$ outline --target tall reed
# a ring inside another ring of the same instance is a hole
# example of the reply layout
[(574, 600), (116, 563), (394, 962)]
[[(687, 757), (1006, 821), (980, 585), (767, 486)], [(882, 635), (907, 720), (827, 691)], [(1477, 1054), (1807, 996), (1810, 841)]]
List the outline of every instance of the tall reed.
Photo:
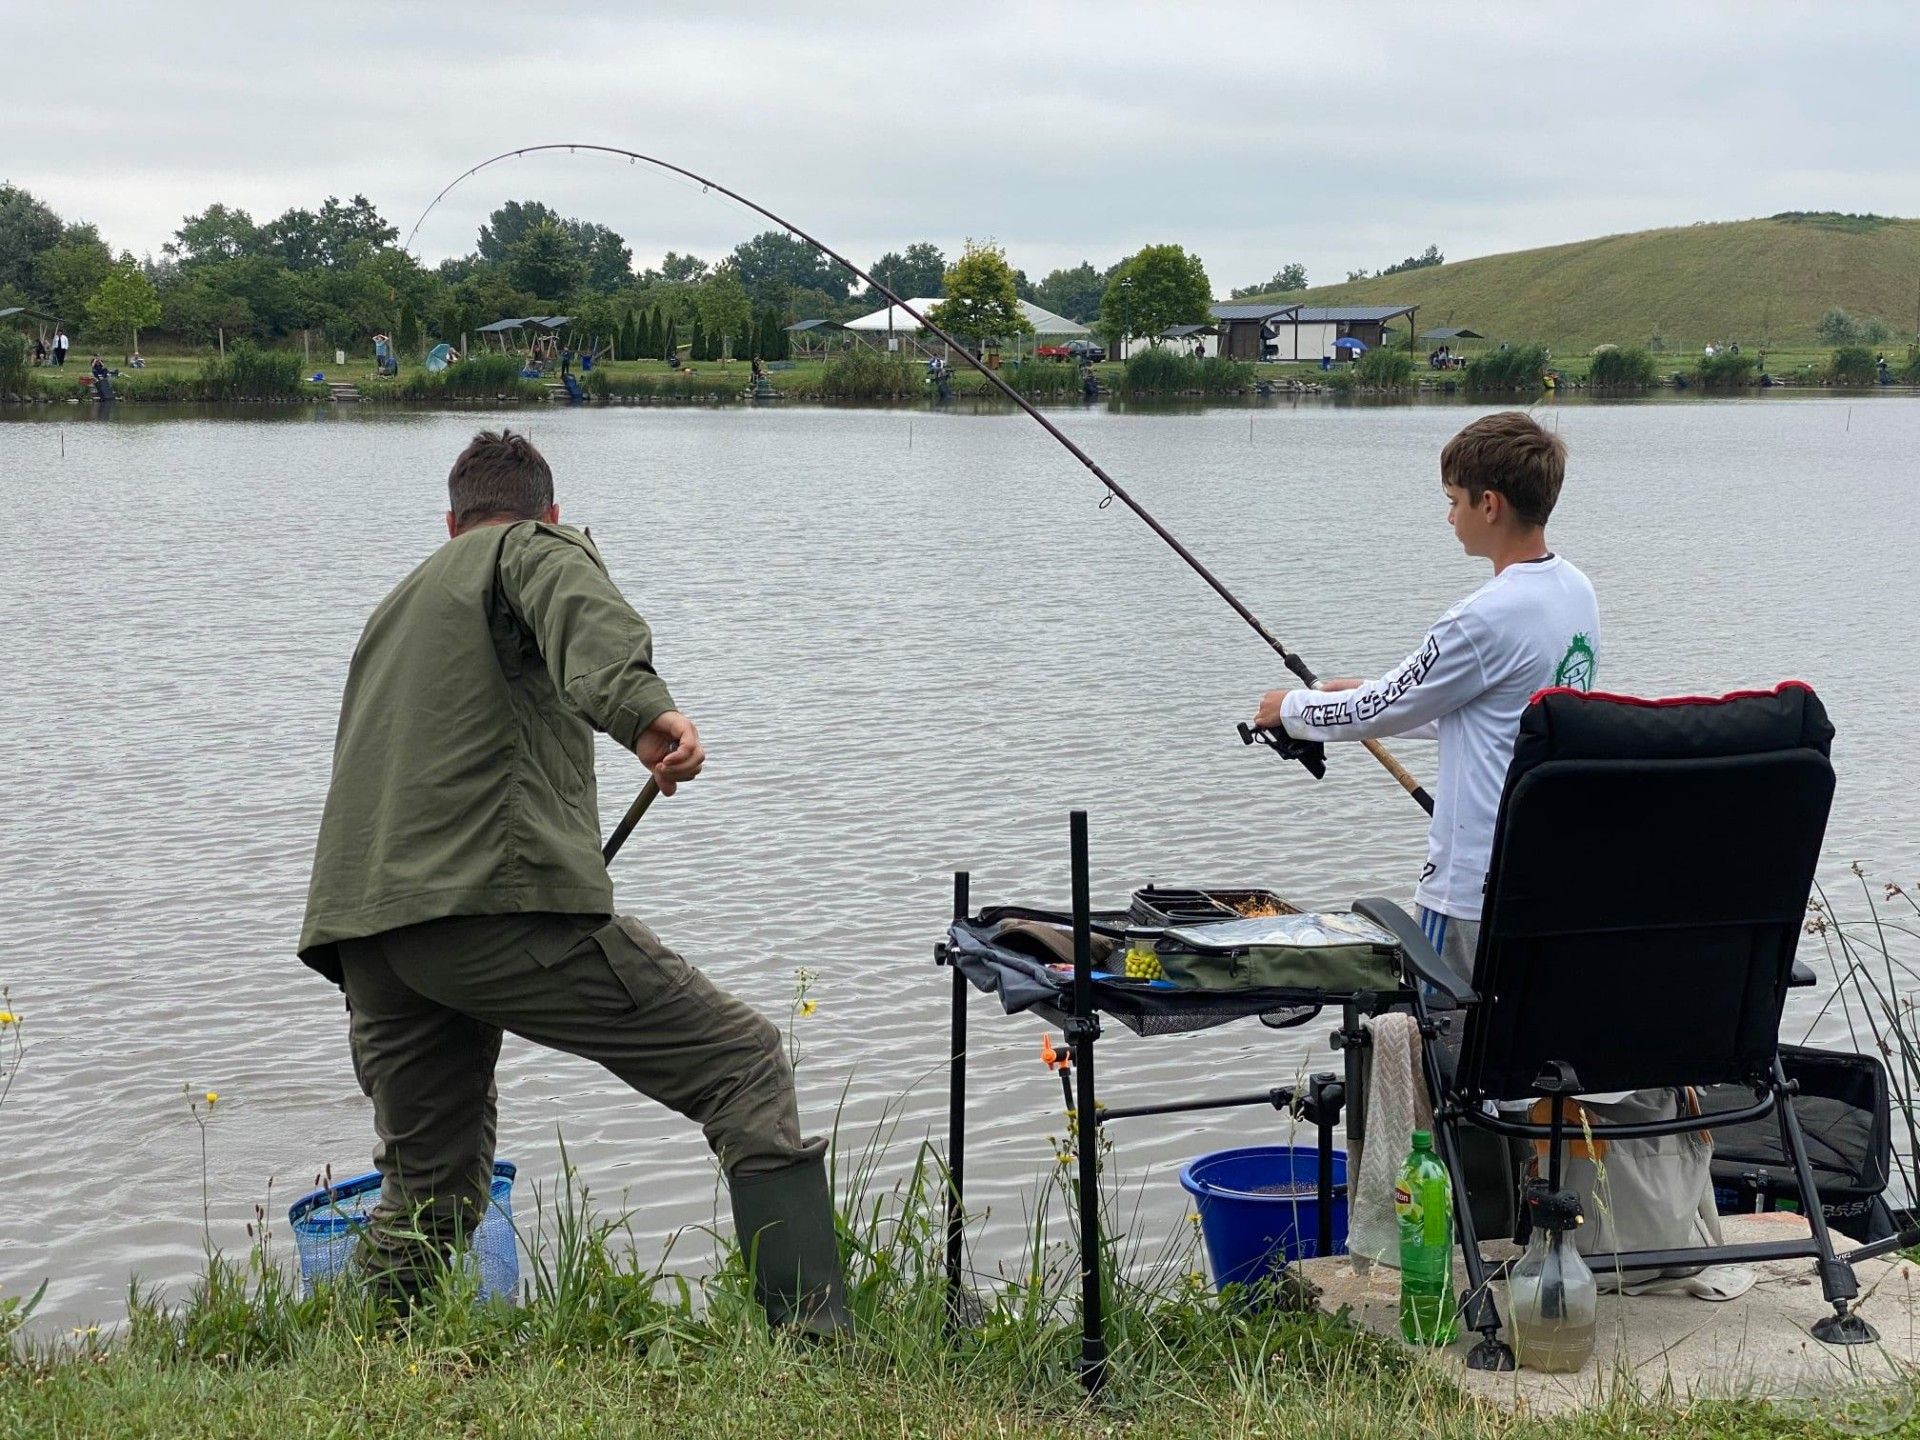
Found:
[(1200, 358), (1179, 354), (1165, 347), (1155, 346), (1141, 352), (1127, 361), (1123, 372), (1122, 387), (1127, 393), (1137, 395), (1170, 394), (1232, 394), (1250, 388), (1255, 368), (1250, 364), (1218, 357)]
[(29, 367), (27, 361), (28, 346), (24, 334), (10, 327), (0, 327), (0, 398), (11, 396), (25, 397)]
[(1598, 347), (1592, 354), (1589, 371), (1589, 382), (1593, 387), (1615, 389), (1644, 388), (1657, 382), (1658, 370), (1654, 357), (1647, 349), (1637, 346), (1609, 346)]
[(1694, 378), (1701, 387), (1707, 389), (1741, 388), (1752, 383), (1757, 369), (1757, 359), (1755, 355), (1722, 350), (1712, 355), (1702, 355), (1695, 363)]
[(1408, 387), (1412, 381), (1415, 367), (1413, 355), (1401, 348), (1381, 346), (1370, 350), (1352, 367), (1358, 384), (1373, 389), (1399, 389)]
[(1878, 368), (1873, 351), (1864, 346), (1849, 345), (1839, 347), (1834, 350), (1828, 365), (1827, 377), (1833, 384), (1855, 386), (1875, 384)]
[(1541, 390), (1549, 359), (1546, 346), (1528, 343), (1490, 352), (1475, 358), (1467, 366), (1463, 375), (1464, 388), (1470, 393), (1534, 393)]
[(921, 395), (925, 389), (924, 371), (903, 358), (863, 346), (854, 346), (829, 360), (813, 379), (813, 389), (821, 396), (836, 399), (903, 399)]
[(244, 342), (230, 348), (224, 359), (212, 358), (204, 363), (201, 373), (201, 392), (196, 398), (210, 401), (294, 399), (307, 392), (301, 357), (291, 352), (258, 349)]

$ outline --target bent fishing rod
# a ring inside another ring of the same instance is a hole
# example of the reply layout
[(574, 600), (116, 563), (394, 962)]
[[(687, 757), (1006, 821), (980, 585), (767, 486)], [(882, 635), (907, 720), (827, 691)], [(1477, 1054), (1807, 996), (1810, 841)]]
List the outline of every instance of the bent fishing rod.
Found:
[[(974, 353), (859, 266), (799, 226), (728, 187), (674, 163), (622, 147), (590, 143), (550, 143), (517, 148), (486, 159), (454, 178), (433, 198), (409, 232), (404, 248), (410, 251), (421, 226), (445, 198), (468, 178), (508, 160), (545, 152), (583, 152), (618, 157), (681, 177), (730, 199), (814, 248), (863, 282), (966, 361), (992, 387), (1045, 430), (1151, 530), (1237, 613), (1307, 687), (1317, 687), (1320, 679), (1298, 654), (1290, 650), (1218, 577), (1093, 458)], [(1241, 725), (1242, 741), (1266, 743), (1287, 758), (1298, 759), (1317, 775), (1325, 773), (1317, 745), (1303, 744), (1275, 731), (1257, 730)], [(1434, 806), (1430, 795), (1381, 743), (1368, 739), (1364, 747), (1430, 815)]]

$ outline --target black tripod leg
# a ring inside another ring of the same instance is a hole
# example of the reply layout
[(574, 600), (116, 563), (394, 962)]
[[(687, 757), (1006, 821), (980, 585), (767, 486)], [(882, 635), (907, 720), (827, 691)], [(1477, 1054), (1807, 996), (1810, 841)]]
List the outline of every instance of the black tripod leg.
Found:
[(1837, 1257), (1806, 1151), (1803, 1136), (1784, 1071), (1776, 1055), (1772, 1077), (1782, 1139), (1793, 1162), (1800, 1199), (1818, 1251), (1817, 1267), (1824, 1297), (1835, 1312), (1811, 1326), (1812, 1337), (1827, 1344), (1848, 1345), (1875, 1343), (1880, 1338), (1876, 1329), (1853, 1309), (1852, 1303), (1859, 1295), (1859, 1283), (1850, 1263)]
[[(967, 980), (957, 965), (952, 965), (951, 994), (949, 1091), (949, 1133), (945, 1271), (947, 1291), (947, 1318), (950, 1331), (959, 1329), (963, 1323), (962, 1286), (964, 1218), (964, 1170), (966, 1102)], [(954, 873), (954, 918), (957, 923), (966, 920), (969, 900), (969, 873)]]
[(1091, 991), (1089, 868), (1086, 813), (1070, 812), (1074, 955), (1073, 1026), (1069, 1036), (1078, 1088), (1075, 1140), (1078, 1153), (1078, 1196), (1082, 1289), (1082, 1339), (1079, 1375), (1088, 1394), (1099, 1395), (1107, 1380), (1108, 1362), (1102, 1290), (1098, 1179), (1099, 1131), (1095, 1085), (1094, 1044), (1100, 1030)]
[[(1490, 1288), (1490, 1277), (1481, 1256), (1453, 1120), (1444, 1117), (1446, 1088), (1441, 1074), (1437, 1043), (1427, 1038), (1422, 1045), (1423, 1067), (1435, 1114), (1434, 1137), (1454, 1190), (1456, 1230), (1467, 1274), (1467, 1289), (1459, 1307), (1465, 1327), (1479, 1332), (1481, 1339), (1469, 1352), (1466, 1361), (1468, 1369), (1506, 1372), (1517, 1368), (1512, 1348), (1498, 1338), (1502, 1322)], [(1416, 993), (1413, 1009), (1424, 1033), (1428, 1019), (1424, 997)]]

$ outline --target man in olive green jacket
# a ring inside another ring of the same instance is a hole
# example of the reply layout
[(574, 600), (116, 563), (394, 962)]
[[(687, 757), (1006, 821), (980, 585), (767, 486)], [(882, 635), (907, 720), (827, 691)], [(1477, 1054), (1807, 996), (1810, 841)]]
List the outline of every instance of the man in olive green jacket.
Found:
[(399, 584), (369, 619), (350, 666), (300, 946), (301, 958), (346, 990), (355, 1073), (374, 1106), (382, 1190), (362, 1257), (371, 1283), (396, 1296), (409, 1295), (480, 1219), (488, 1200), (495, 1136), (494, 1070), (503, 1031), (598, 1062), (635, 1089), (701, 1123), (727, 1177), (742, 1246), (752, 1255), (760, 1298), (772, 1321), (826, 1334), (848, 1327), (822, 1139), (801, 1137), (792, 1076), (776, 1026), (708, 981), (636, 918), (616, 915), (599, 836), (592, 732), (603, 731), (645, 763), (666, 796), (699, 774), (705, 757), (698, 733), (652, 668), (650, 628), (614, 587), (589, 537), (560, 525), (548, 464), (522, 435), (480, 433), (449, 474), (448, 541)]

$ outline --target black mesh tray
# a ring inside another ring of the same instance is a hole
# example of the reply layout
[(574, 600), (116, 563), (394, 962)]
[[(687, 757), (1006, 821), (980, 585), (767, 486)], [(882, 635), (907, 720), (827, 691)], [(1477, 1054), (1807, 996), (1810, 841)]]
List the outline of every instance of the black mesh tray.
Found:
[(1297, 907), (1270, 891), (1255, 887), (1161, 887), (1150, 885), (1133, 893), (1127, 917), (1135, 924), (1144, 927), (1163, 927), (1247, 918), (1239, 906), (1253, 904), (1269, 906), (1278, 914), (1299, 914)]

